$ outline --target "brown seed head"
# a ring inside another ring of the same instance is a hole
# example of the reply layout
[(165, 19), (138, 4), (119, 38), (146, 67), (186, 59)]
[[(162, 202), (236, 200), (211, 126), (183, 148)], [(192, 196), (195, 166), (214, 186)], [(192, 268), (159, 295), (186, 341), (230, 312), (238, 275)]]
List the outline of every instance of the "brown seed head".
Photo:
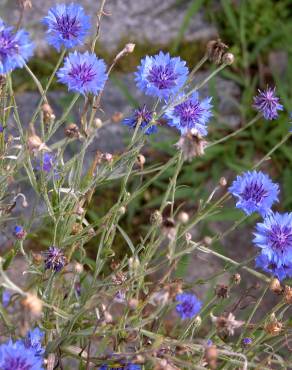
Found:
[(220, 64), (222, 63), (222, 59), (228, 48), (229, 47), (225, 44), (219, 39), (215, 40), (213, 40), (209, 41), (207, 45), (207, 49), (206, 53), (208, 58), (210, 62), (212, 62), (216, 64)]
[(80, 132), (78, 127), (75, 123), (71, 123), (65, 128), (64, 132), (67, 137), (72, 138), (79, 138), (80, 136)]
[(220, 298), (224, 299), (229, 297), (229, 289), (228, 285), (220, 284), (218, 284), (215, 289), (215, 292), (218, 298)]
[(283, 289), (281, 285), (279, 280), (277, 278), (273, 278), (270, 283), (269, 288), (271, 291), (277, 294), (281, 294), (283, 291)]
[(42, 106), (42, 111), (44, 119), (44, 121), (46, 124), (50, 124), (55, 118), (55, 116), (53, 110), (49, 104), (48, 103), (44, 103)]
[(288, 304), (292, 304), (292, 287), (288, 286), (285, 286), (284, 291), (284, 298), (286, 303)]
[(232, 277), (232, 282), (233, 280), (234, 284), (239, 285), (241, 281), (241, 275), (239, 273), (235, 273)]

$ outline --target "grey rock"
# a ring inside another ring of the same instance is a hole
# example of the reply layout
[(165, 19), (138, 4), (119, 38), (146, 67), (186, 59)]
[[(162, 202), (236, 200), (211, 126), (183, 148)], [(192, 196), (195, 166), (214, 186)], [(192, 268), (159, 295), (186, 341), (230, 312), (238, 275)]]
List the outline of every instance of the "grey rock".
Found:
[[(176, 38), (184, 19), (188, 4), (187, 1), (178, 6), (176, 0), (111, 0), (106, 3), (105, 9), (109, 16), (103, 17), (100, 38), (101, 43), (104, 48), (110, 52), (115, 51), (122, 41), (143, 43), (146, 41), (152, 44), (166, 45)], [(32, 0), (33, 8), (26, 11), (23, 20), (23, 24), (26, 28), (30, 29), (36, 42), (39, 51), (48, 51), (48, 46), (44, 38), (44, 28), (38, 23), (47, 13), (48, 9), (58, 3), (71, 3), (71, 0)], [(205, 21), (203, 10), (193, 16), (188, 29), (183, 40), (190, 41), (207, 40), (217, 35), (216, 28)], [(3, 10), (3, 18), (11, 24), (16, 23), (19, 16), (18, 1), (0, 0), (1, 10)], [(95, 16), (100, 6), (101, 1), (81, 0), (79, 2), (91, 16), (93, 25), (95, 22)]]

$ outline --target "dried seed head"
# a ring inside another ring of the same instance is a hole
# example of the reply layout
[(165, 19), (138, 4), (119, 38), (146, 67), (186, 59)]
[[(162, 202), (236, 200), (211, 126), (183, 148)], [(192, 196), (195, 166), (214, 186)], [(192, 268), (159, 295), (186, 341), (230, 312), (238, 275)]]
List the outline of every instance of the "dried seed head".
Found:
[(137, 157), (137, 161), (138, 163), (141, 168), (142, 170), (146, 161), (145, 157), (143, 156), (145, 155), (139, 154)]
[(80, 132), (78, 127), (75, 123), (71, 123), (65, 128), (64, 132), (67, 137), (72, 138), (80, 138)]
[(270, 318), (268, 322), (265, 326), (265, 332), (273, 336), (279, 335), (283, 328), (283, 324), (279, 321), (277, 319), (275, 316), (275, 314), (271, 314)]
[(204, 150), (207, 145), (207, 141), (201, 136), (197, 130), (191, 130), (193, 131), (189, 131), (186, 135), (181, 136), (179, 140), (175, 145), (177, 148), (181, 150), (183, 154), (184, 160), (189, 161), (196, 157), (204, 155)]
[(218, 298), (220, 298), (224, 299), (229, 297), (229, 289), (228, 285), (220, 284), (218, 284), (215, 289), (215, 292)]
[(43, 113), (44, 121), (47, 125), (48, 124), (52, 123), (55, 119), (56, 118), (54, 114), (53, 110), (49, 104), (48, 103), (44, 103), (41, 108)]
[(2, 74), (0, 74), (0, 91), (1, 91), (3, 86), (5, 86), (6, 82), (6, 76)]
[(283, 289), (281, 285), (279, 280), (277, 278), (273, 278), (270, 283), (269, 287), (271, 291), (277, 294), (281, 294), (283, 291)]
[(112, 115), (111, 119), (113, 123), (118, 123), (122, 121), (124, 117), (123, 113), (121, 112), (116, 112)]
[(232, 280), (234, 284), (239, 285), (241, 281), (241, 275), (239, 273), (235, 273), (232, 277)]
[(216, 345), (210, 345), (205, 347), (204, 358), (207, 363), (207, 364), (211, 370), (213, 370), (217, 369), (218, 350), (217, 349)]
[(219, 39), (215, 40), (208, 41), (206, 53), (208, 58), (210, 62), (212, 62), (216, 64), (221, 64), (223, 56), (228, 48), (229, 47), (225, 44)]
[(226, 53), (223, 55), (222, 62), (227, 65), (229, 65), (233, 64), (233, 63), (235, 59), (234, 54), (227, 52), (229, 53)]
[(46, 145), (46, 144), (42, 142), (41, 138), (38, 135), (34, 134), (33, 134), (28, 137), (27, 146), (28, 144), (28, 148), (31, 152), (38, 151), (47, 150), (51, 151), (50, 150)]
[(119, 271), (112, 276), (112, 280), (115, 285), (121, 285), (125, 282), (127, 281), (127, 275), (121, 271)]
[(72, 235), (77, 235), (82, 232), (83, 228), (82, 224), (79, 223), (75, 223), (72, 227)]
[(178, 221), (183, 224), (185, 224), (189, 222), (189, 217), (188, 213), (182, 211), (182, 213), (181, 211), (178, 215)]
[(20, 8), (21, 6), (24, 10), (31, 9), (32, 7), (32, 2), (29, 0), (19, 0)]
[(225, 187), (227, 185), (227, 181), (225, 177), (221, 177), (219, 181), (220, 186)]
[(163, 221), (163, 217), (160, 211), (157, 210), (155, 211), (151, 214), (150, 220), (151, 224), (159, 226), (161, 225)]
[(37, 318), (41, 316), (43, 306), (42, 302), (36, 295), (31, 293), (27, 293), (26, 297), (21, 301), (22, 306), (31, 314), (33, 318)]
[(287, 304), (292, 304), (292, 288), (289, 286), (285, 286), (284, 291), (284, 299)]
[(235, 319), (235, 316), (231, 313), (227, 314), (225, 314), (217, 317), (212, 314), (211, 315), (212, 322), (215, 323), (218, 333), (218, 334), (229, 335), (234, 335), (234, 333), (235, 329), (240, 328), (244, 323), (244, 321), (240, 321)]

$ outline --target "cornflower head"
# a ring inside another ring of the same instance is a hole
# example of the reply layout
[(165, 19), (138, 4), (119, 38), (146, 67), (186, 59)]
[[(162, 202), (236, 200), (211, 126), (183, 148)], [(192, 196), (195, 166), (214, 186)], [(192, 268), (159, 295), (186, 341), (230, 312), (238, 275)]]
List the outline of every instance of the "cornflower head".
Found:
[(44, 354), (45, 350), (42, 346), (42, 341), (44, 337), (44, 333), (38, 328), (36, 328), (34, 329), (29, 331), (26, 336), (24, 340), (24, 343), (27, 349), (28, 348), (33, 349), (35, 352), (35, 356), (41, 356)]
[(278, 111), (282, 111), (283, 110), (283, 106), (279, 103), (279, 99), (275, 94), (276, 90), (274, 86), (274, 88), (267, 87), (267, 89), (263, 91), (259, 90), (258, 91), (258, 95), (254, 97), (254, 103), (253, 107), (263, 115), (266, 120), (273, 120), (277, 118), (278, 116)]
[(257, 212), (264, 216), (270, 212), (273, 204), (278, 201), (279, 186), (271, 181), (268, 175), (265, 174), (260, 171), (256, 171), (246, 172), (242, 175), (237, 177), (232, 184), (228, 189), (231, 194), (237, 198), (236, 207), (241, 209), (248, 215), (252, 214), (253, 212)]
[(95, 95), (102, 90), (106, 81), (108, 77), (106, 71), (106, 67), (105, 63), (102, 59), (98, 59), (94, 53), (90, 53), (88, 52), (82, 53), (75, 51), (74, 53), (70, 53), (65, 59), (64, 65), (57, 73), (60, 82), (68, 86), (68, 90), (84, 95), (91, 93)]
[(38, 161), (38, 163), (36, 169), (39, 171), (43, 171), (47, 173), (49, 173), (55, 168), (57, 164), (56, 161), (56, 155), (53, 153), (49, 152), (46, 152), (42, 153), (42, 159)]
[(181, 60), (179, 57), (171, 57), (169, 53), (160, 52), (160, 53), (154, 56), (146, 56), (141, 62), (136, 73), (136, 83), (138, 88), (146, 94), (161, 99), (169, 99), (170, 96), (178, 92), (186, 82), (188, 74), (188, 69), (186, 66), (186, 62)]
[(255, 237), (253, 241), (256, 247), (260, 248), (263, 255), (267, 257), (266, 262), (262, 259), (258, 260), (257, 264), (265, 269), (271, 269), (280, 280), (282, 279), (284, 275), (289, 275), (292, 271), (292, 213), (286, 213), (282, 214), (278, 213), (272, 213), (264, 218), (263, 222), (257, 223), (254, 235)]
[(27, 348), (23, 342), (23, 341), (19, 340), (15, 342), (9, 339), (9, 341), (0, 345), (0, 370), (43, 370), (43, 358), (35, 355), (35, 351), (32, 347)]
[(47, 252), (45, 252), (45, 256), (46, 256), (44, 263), (45, 263), (45, 268), (47, 269), (51, 269), (57, 272), (61, 271), (61, 270), (65, 265), (67, 261), (65, 256), (62, 250), (54, 246), (50, 246)]
[[(143, 107), (140, 107), (136, 109), (130, 117), (126, 118), (122, 121), (122, 124), (134, 129), (139, 124), (142, 131), (145, 127), (149, 125), (151, 121), (153, 116), (153, 112), (149, 111), (145, 104)], [(157, 126), (153, 124), (146, 129), (145, 134), (148, 135), (152, 134), (157, 132)]]
[(47, 26), (47, 42), (59, 51), (63, 46), (68, 49), (83, 44), (85, 38), (88, 34), (90, 29), (90, 18), (85, 13), (83, 7), (77, 4), (72, 3), (70, 4), (59, 4), (49, 10), (48, 15), (41, 22)]
[(25, 239), (25, 238), (27, 234), (23, 227), (19, 225), (16, 225), (14, 228), (14, 229), (13, 233), (16, 238), (16, 239), (21, 240)]
[(6, 25), (0, 17), (0, 74), (6, 74), (18, 68), (22, 68), (29, 59), (33, 54), (34, 46), (30, 39), (29, 34), (24, 30), (14, 31), (13, 27)]
[(208, 132), (207, 129), (207, 125), (212, 115), (211, 111), (212, 107), (211, 102), (212, 98), (210, 97), (200, 100), (198, 92), (194, 92), (190, 97), (181, 103), (172, 107), (167, 108), (165, 112), (165, 117), (167, 120), (169, 125), (178, 129), (181, 133), (183, 135), (187, 134), (190, 131), (194, 130), (202, 136), (206, 136)]
[(183, 320), (189, 318), (191, 318), (197, 315), (201, 309), (202, 305), (202, 303), (194, 294), (190, 293), (182, 293), (176, 295), (176, 300), (178, 303), (176, 307), (177, 312)]

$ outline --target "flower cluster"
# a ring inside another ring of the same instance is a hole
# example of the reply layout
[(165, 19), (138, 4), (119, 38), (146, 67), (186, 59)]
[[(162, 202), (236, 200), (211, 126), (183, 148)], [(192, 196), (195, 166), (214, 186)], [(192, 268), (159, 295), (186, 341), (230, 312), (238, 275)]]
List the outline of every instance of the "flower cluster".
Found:
[(42, 342), (44, 335), (38, 327), (33, 330), (28, 332), (26, 338), (22, 340), (18, 340), (14, 342), (11, 339), (7, 342), (0, 345), (0, 368), (4, 370), (40, 370), (44, 369), (43, 364), (43, 359), (44, 349), (42, 346)]

